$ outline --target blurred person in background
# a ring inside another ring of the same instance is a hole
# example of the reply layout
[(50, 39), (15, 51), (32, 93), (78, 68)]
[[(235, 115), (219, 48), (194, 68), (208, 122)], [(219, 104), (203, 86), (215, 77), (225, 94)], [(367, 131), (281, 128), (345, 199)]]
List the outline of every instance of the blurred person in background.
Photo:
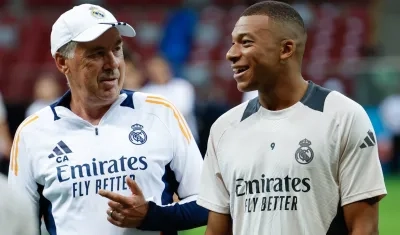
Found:
[[(126, 73), (125, 80), (123, 88), (131, 90), (136, 91), (140, 90), (143, 86), (145, 82), (144, 76), (141, 68), (140, 67), (140, 56), (136, 53), (132, 52), (127, 46), (124, 46), (124, 59), (126, 66)], [(175, 192), (173, 196), (173, 201), (176, 202), (180, 202), (179, 197)]]
[[(123, 90), (125, 67), (123, 52), (123, 37), (133, 37), (137, 34), (129, 24), (117, 21), (111, 12), (99, 6), (90, 4), (81, 4), (63, 13), (53, 24), (50, 38), (51, 54), (59, 71), (66, 77), (70, 88), (60, 99), (25, 119), (20, 125), (14, 139), (9, 175), (9, 184), (22, 190), (34, 205), (37, 216), (44, 216), (47, 229), (50, 234), (110, 234), (118, 235), (127, 234), (159, 234), (164, 231), (174, 232), (206, 225), (208, 211), (196, 204), (198, 188), (203, 160), (195, 141), (180, 112), (167, 99), (155, 95)], [(181, 199), (180, 203), (173, 203), (173, 192), (178, 194)]]
[(10, 153), (12, 144), (12, 138), (9, 129), (7, 118), (7, 112), (1, 93), (0, 95), (0, 173), (7, 175), (8, 174), (9, 160)]
[(34, 88), (34, 102), (30, 105), (26, 111), (25, 117), (28, 117), (45, 107), (48, 106), (61, 96), (61, 89), (60, 85), (57, 80), (56, 76), (53, 73), (47, 72), (42, 74), (41, 74), (35, 83)]
[(7, 180), (6, 176), (0, 174), (0, 234), (5, 235), (39, 235), (37, 216), (33, 209), (31, 202), (27, 196), (20, 192), (12, 188), (7, 184)]
[(126, 66), (125, 79), (123, 87), (125, 89), (136, 91), (140, 90), (143, 86), (145, 82), (145, 78), (141, 67), (140, 59), (140, 55), (136, 53), (131, 50), (126, 46), (124, 46), (124, 59)]
[[(145, 82), (144, 76), (141, 68), (140, 67), (140, 56), (136, 53), (132, 52), (127, 46), (124, 46), (124, 59), (126, 66), (126, 73), (125, 80), (123, 88), (131, 90), (136, 91), (140, 90), (143, 86)], [(173, 198), (174, 202), (178, 202), (180, 201), (178, 195), (174, 192)]]
[(181, 78), (173, 78), (172, 72), (168, 63), (163, 57), (159, 56), (155, 56), (149, 60), (146, 64), (146, 69), (149, 81), (140, 91), (147, 93), (159, 94), (165, 97), (172, 102), (182, 114), (186, 120), (193, 135), (198, 142), (198, 132), (197, 123), (195, 115), (195, 93), (193, 85), (187, 81)]
[(378, 234), (379, 202), (387, 193), (380, 163), (374, 130), (368, 116), (363, 107), (339, 92), (329, 90), (304, 79), (301, 71), (307, 38), (307, 33), (303, 20), (296, 10), (289, 5), (278, 1), (262, 1), (247, 8), (236, 23), (232, 32), (232, 44), (226, 55), (231, 64), (238, 89), (242, 91), (258, 90), (258, 97), (233, 108), (219, 118), (212, 126), (203, 168), (201, 187), (197, 203), (210, 210), (206, 235), (232, 234), (237, 235), (260, 234), (266, 235), (319, 234)]
[(390, 165), (392, 173), (400, 173), (400, 114), (400, 84), (397, 84), (397, 92), (392, 94), (386, 97), (381, 103), (379, 107), (383, 122), (388, 129), (392, 135), (392, 144), (393, 152), (392, 157)]

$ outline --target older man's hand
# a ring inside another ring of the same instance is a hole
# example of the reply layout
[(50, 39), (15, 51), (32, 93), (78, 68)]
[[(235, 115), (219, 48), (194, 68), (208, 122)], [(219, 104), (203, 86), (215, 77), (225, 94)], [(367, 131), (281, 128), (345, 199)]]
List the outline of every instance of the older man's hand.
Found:
[(140, 226), (144, 219), (148, 211), (148, 203), (145, 198), (141, 190), (135, 181), (128, 177), (127, 176), (126, 182), (132, 192), (132, 196), (123, 196), (119, 194), (112, 192), (104, 190), (100, 190), (98, 194), (111, 200), (108, 203), (110, 209), (107, 209), (108, 221), (116, 226), (120, 227), (129, 228), (135, 228)]

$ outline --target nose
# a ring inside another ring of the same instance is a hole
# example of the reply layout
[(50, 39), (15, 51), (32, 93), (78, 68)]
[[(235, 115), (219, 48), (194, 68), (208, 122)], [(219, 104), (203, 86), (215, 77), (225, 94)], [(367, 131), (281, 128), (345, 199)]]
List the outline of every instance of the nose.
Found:
[(110, 51), (110, 53), (109, 51), (105, 57), (104, 69), (111, 69), (113, 70), (118, 68), (119, 67), (120, 59), (114, 55), (114, 53)]
[(226, 55), (226, 59), (232, 62), (233, 63), (237, 62), (240, 58), (241, 54), (240, 49), (239, 49), (237, 44), (233, 44), (229, 50), (228, 51)]

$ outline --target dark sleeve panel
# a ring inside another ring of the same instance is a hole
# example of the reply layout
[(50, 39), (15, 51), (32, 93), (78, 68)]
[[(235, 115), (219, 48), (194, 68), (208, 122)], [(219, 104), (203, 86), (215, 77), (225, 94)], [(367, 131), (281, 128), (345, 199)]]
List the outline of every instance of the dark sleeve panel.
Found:
[(48, 199), (44, 197), (43, 193), (44, 187), (43, 185), (37, 184), (38, 188), (38, 192), (40, 196), (39, 203), (39, 232), (41, 228), (41, 218), (43, 217), (47, 230), (50, 235), (57, 235), (57, 230), (55, 222), (52, 211), (52, 204)]
[(241, 120), (242, 121), (246, 119), (258, 111), (260, 107), (260, 103), (259, 102), (258, 97), (256, 97), (249, 101), (246, 107), (242, 117)]
[(139, 229), (143, 230), (152, 231), (163, 231), (164, 234), (171, 234), (177, 231), (190, 229), (206, 225), (208, 217), (208, 210), (204, 208), (197, 205), (196, 201), (186, 203), (182, 204), (176, 204), (172, 206), (159, 206), (153, 202), (149, 202), (149, 208), (148, 213), (145, 219)]
[(309, 82), (309, 86), (306, 92), (306, 93), (301, 100), (302, 103), (312, 109), (321, 112), (323, 112), (326, 98), (329, 94), (332, 91), (330, 90), (322, 87), (315, 84), (311, 82)]

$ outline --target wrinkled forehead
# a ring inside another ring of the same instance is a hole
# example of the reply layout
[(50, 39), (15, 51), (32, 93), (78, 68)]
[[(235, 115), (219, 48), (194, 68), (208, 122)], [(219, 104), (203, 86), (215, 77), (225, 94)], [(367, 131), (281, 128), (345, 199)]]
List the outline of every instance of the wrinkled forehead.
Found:
[(251, 16), (244, 16), (240, 17), (238, 21), (236, 23), (232, 32), (232, 37), (235, 38), (241, 35), (245, 34), (249, 34), (255, 36), (258, 34), (262, 34), (264, 30), (265, 31), (271, 31), (271, 20), (268, 16), (264, 15), (255, 15)]

